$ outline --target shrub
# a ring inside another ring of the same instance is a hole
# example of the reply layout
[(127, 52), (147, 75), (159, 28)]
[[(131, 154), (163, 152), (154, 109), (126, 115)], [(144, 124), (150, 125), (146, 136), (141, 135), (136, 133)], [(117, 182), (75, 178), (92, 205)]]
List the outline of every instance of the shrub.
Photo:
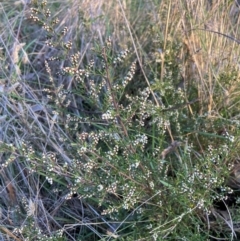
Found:
[[(70, 26), (64, 26), (64, 21), (57, 18), (55, 13), (59, 7), (55, 3), (48, 6), (46, 1), (33, 1), (30, 8), (26, 8), (27, 19), (22, 23), (26, 44), (16, 42), (8, 59), (2, 61), (9, 66), (4, 73), (12, 78), (1, 85), (2, 103), (2, 139), (0, 149), (2, 166), (1, 175), (2, 195), (1, 199), (2, 219), (2, 232), (16, 240), (109, 240), (115, 238), (119, 240), (206, 240), (214, 236), (235, 235), (237, 216), (234, 212), (237, 204), (238, 172), (236, 161), (238, 146), (238, 99), (235, 92), (238, 86), (238, 68), (225, 67), (217, 72), (216, 66), (201, 62), (206, 52), (195, 58), (192, 47), (200, 44), (202, 39), (209, 36), (186, 34), (184, 40), (179, 31), (173, 32), (174, 21), (180, 21), (176, 3), (155, 3), (163, 7), (165, 35), (160, 37), (153, 23), (151, 31), (144, 25), (135, 32), (139, 37), (144, 31), (148, 33), (142, 37), (143, 44), (139, 48), (137, 41), (130, 43), (134, 32), (130, 28), (130, 38), (123, 39), (124, 43), (117, 43), (116, 36), (110, 37), (106, 34), (94, 37), (101, 22), (98, 18), (87, 19), (85, 12), (79, 10), (73, 1), (72, 14), (82, 20), (82, 27), (71, 26), (71, 19), (64, 20)], [(179, 5), (190, 12), (185, 20), (189, 26), (194, 23), (191, 6), (182, 1)], [(128, 9), (138, 5), (138, 11), (143, 11), (144, 3), (128, 3)], [(129, 27), (126, 16), (127, 11), (123, 12), (122, 23)], [(145, 37), (152, 31), (154, 44)], [(151, 16), (141, 18), (141, 24), (147, 19), (153, 21)], [(173, 14), (173, 22), (169, 23), (171, 10)], [(208, 50), (209, 38), (203, 46)], [(124, 49), (119, 46), (129, 44), (129, 48)], [(76, 36), (75, 32), (83, 34), (82, 38)], [(123, 5), (119, 4), (119, 11), (124, 10)], [(104, 5), (105, 11), (112, 5)], [(221, 103), (228, 97), (226, 104)], [(5, 45), (6, 54), (9, 48)], [(135, 22), (136, 29), (139, 23)]]

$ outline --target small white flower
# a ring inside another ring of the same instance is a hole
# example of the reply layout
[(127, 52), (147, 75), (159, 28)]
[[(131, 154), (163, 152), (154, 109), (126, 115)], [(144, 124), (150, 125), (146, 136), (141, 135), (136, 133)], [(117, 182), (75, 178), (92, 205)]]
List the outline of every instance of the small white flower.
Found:
[(98, 185), (97, 189), (98, 191), (102, 191), (103, 189), (103, 185)]
[(29, 201), (27, 213), (28, 216), (33, 216), (35, 212), (36, 209), (35, 204), (31, 199)]
[(105, 120), (112, 120), (113, 118), (113, 117), (110, 111), (108, 110), (106, 113), (102, 114), (102, 119)]

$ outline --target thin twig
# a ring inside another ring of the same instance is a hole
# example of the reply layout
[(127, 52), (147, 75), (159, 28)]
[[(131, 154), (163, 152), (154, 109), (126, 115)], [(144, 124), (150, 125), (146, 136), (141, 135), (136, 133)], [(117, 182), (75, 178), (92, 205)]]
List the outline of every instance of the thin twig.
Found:
[(232, 40), (239, 44), (240, 44), (240, 40), (238, 40), (235, 38), (224, 33), (223, 33), (216, 31), (207, 29), (195, 28), (197, 29), (192, 29), (188, 30), (188, 32), (193, 31), (199, 30), (204, 31), (210, 32), (223, 36)]

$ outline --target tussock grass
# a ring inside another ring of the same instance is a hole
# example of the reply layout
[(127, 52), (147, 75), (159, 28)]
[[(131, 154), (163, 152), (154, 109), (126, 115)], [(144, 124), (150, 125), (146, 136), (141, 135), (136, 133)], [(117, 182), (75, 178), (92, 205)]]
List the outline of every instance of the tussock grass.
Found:
[(1, 157), (0, 184), (0, 236), (2, 240), (175, 240), (238, 240), (239, 234), (239, 111), (239, 8), (234, 1), (212, 1), (208, 0), (190, 1), (141, 1), (121, 0), (113, 1), (47, 1), (11, 1), (0, 3), (0, 96), (0, 153)]

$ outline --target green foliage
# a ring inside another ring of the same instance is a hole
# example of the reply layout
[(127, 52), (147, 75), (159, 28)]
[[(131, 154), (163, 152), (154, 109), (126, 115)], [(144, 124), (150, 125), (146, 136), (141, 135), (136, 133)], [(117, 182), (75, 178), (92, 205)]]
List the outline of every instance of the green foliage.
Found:
[[(205, 83), (205, 78), (209, 78), (210, 72), (190, 76), (188, 81), (183, 73), (184, 61), (192, 62), (188, 56), (185, 61), (182, 53), (186, 50), (180, 34), (175, 33), (171, 38), (172, 28), (168, 26), (169, 10), (176, 11), (175, 5), (163, 4), (165, 35), (160, 36), (155, 27), (148, 30), (147, 24), (137, 29), (138, 23), (153, 20), (149, 14), (134, 23), (136, 37), (149, 30), (155, 39), (154, 44), (145, 35), (141, 38), (145, 53), (136, 48), (135, 41), (129, 48), (123, 49), (114, 44), (116, 40), (105, 35), (97, 38), (91, 36), (91, 27), (98, 23), (98, 16), (88, 21), (84, 16), (84, 12), (79, 13), (84, 20), (83, 29), (77, 28), (71, 29), (63, 24), (48, 7), (47, 1), (32, 1), (28, 20), (41, 35), (23, 49), (24, 45), (20, 45), (16, 55), (25, 51), (30, 57), (28, 62), (11, 60), (15, 79), (8, 81), (1, 92), (2, 104), (2, 118), (8, 123), (2, 127), (4, 131), (0, 145), (1, 163), (1, 185), (6, 194), (1, 196), (0, 203), (4, 218), (1, 225), (7, 228), (2, 230), (14, 239), (55, 241), (74, 240), (195, 240), (199, 241), (209, 239), (214, 236), (234, 235), (235, 226), (229, 227), (228, 218), (237, 222), (239, 215), (234, 209), (237, 201), (231, 203), (230, 197), (237, 199), (238, 179), (238, 171), (233, 170), (238, 148), (239, 127), (238, 98), (231, 86), (235, 85), (238, 93), (238, 69), (228, 67), (216, 75), (212, 76), (214, 84)], [(134, 16), (144, 10), (145, 2), (125, 1)], [(87, 43), (73, 34), (73, 30), (77, 32), (86, 31)], [(226, 205), (228, 212), (217, 209), (220, 204)], [(61, 4), (55, 4), (51, 8), (54, 12)], [(37, 59), (32, 54), (35, 49), (38, 55)], [(230, 97), (226, 96), (226, 90), (232, 93)], [(229, 98), (228, 103), (223, 104), (224, 98)], [(86, 51), (78, 50), (84, 46)], [(204, 88), (209, 90), (202, 94)], [(143, 57), (143, 64), (139, 52)]]

